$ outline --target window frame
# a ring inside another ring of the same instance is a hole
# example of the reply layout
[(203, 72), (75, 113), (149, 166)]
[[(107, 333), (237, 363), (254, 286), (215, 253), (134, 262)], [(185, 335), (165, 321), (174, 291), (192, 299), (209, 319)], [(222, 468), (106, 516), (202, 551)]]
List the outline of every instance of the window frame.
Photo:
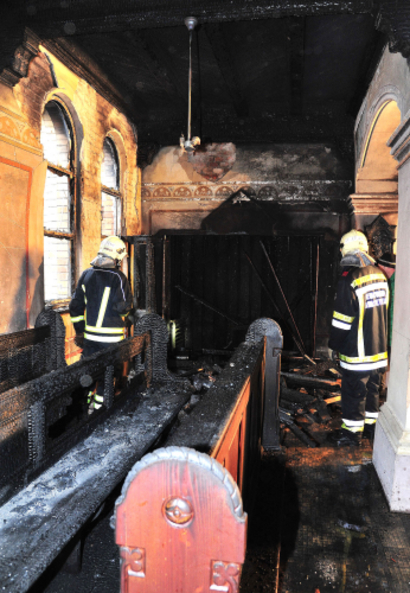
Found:
[(52, 103), (56, 103), (62, 114), (70, 134), (69, 169), (54, 164), (47, 160), (47, 169), (57, 174), (68, 178), (69, 189), (70, 193), (70, 232), (48, 230), (44, 226), (44, 214), (43, 217), (43, 237), (48, 237), (60, 239), (68, 239), (70, 242), (70, 280), (69, 295), (61, 299), (45, 299), (45, 286), (44, 289), (44, 301), (46, 305), (49, 305), (58, 310), (66, 310), (71, 299), (71, 295), (75, 289), (77, 276), (76, 272), (77, 226), (77, 143), (75, 123), (67, 105), (60, 97), (53, 95), (47, 101), (44, 106), (42, 117), (48, 105)]
[[(110, 235), (103, 235), (102, 231), (103, 221), (103, 209), (102, 204), (103, 192), (115, 198), (116, 202), (116, 212), (117, 210), (117, 202), (119, 201), (121, 208), (121, 214), (119, 222), (119, 229), (115, 229), (117, 230), (116, 236), (122, 237), (123, 219), (123, 195), (121, 189), (121, 163), (118, 149), (114, 140), (109, 136), (104, 137), (102, 153), (104, 160), (104, 145), (107, 141), (111, 145), (117, 166), (116, 177), (116, 182), (119, 189), (114, 189), (104, 185), (102, 182), (102, 173), (101, 176), (101, 221), (100, 230), (102, 239), (107, 237)], [(103, 161), (102, 159), (101, 164), (102, 166)]]

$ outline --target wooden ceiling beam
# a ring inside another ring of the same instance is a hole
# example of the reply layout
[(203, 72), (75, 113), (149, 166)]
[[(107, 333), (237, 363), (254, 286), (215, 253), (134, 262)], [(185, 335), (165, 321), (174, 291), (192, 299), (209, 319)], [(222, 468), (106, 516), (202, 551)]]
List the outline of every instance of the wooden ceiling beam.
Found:
[(288, 42), (290, 77), (290, 112), (295, 115), (303, 113), (303, 84), (305, 56), (304, 52), (305, 48), (305, 19), (292, 18), (288, 20), (288, 30), (287, 32)]
[[(132, 28), (148, 28), (182, 25), (187, 14), (187, 0), (118, 0), (114, 3), (110, 0), (63, 0), (59, 2), (47, 0), (38, 0), (31, 2), (15, 0), (12, 19), (15, 24), (28, 26), (41, 36), (56, 37), (126, 30)], [(347, 14), (372, 13), (374, 6), (374, 0), (317, 0), (310, 2), (303, 0), (258, 0), (251, 2), (247, 0), (238, 0), (228, 3), (223, 0), (191, 0), (189, 7), (189, 13), (197, 17), (200, 23), (217, 23), (242, 20), (251, 20), (271, 18), (314, 16), (328, 14)], [(10, 19), (2, 18), (0, 25), (0, 31), (10, 27)]]
[(174, 73), (170, 70), (169, 66), (165, 61), (165, 57), (158, 55), (158, 49), (143, 31), (128, 31), (124, 33), (127, 44), (135, 56), (135, 58), (141, 62), (149, 73), (150, 77), (154, 78), (161, 89), (166, 93), (170, 103), (176, 106), (180, 110), (187, 105), (187, 94), (183, 93), (175, 78)]
[(249, 107), (243, 95), (240, 83), (240, 78), (233, 62), (230, 50), (227, 44), (222, 30), (220, 24), (212, 24), (208, 23), (205, 27), (205, 31), (211, 46), (214, 56), (219, 68), (226, 87), (235, 109), (236, 113), (239, 117), (246, 117), (249, 112)]
[[(188, 100), (188, 70), (186, 70), (184, 79), (182, 81), (180, 73), (175, 67), (175, 60), (165, 47), (156, 41), (153, 37), (143, 30), (141, 30), (135, 33), (143, 46), (146, 54), (149, 58), (152, 65), (153, 75), (162, 79), (164, 87), (167, 91), (177, 102), (180, 107), (186, 108)], [(188, 51), (188, 34), (187, 36), (187, 53)]]

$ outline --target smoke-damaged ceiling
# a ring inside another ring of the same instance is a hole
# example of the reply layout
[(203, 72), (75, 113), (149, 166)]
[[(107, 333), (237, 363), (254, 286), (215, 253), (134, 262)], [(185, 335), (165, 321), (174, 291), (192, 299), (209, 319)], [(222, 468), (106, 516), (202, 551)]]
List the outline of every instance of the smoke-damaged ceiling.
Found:
[(374, 3), (369, 0), (297, 2), (285, 1), (206, 0), (202, 1), (164, 0), (141, 1), (135, 0), (30, 0), (9, 8), (11, 21), (30, 27), (47, 47), (59, 54), (63, 52), (74, 58), (73, 63), (81, 65), (83, 75), (98, 78), (106, 92), (127, 110), (136, 124), (140, 145), (151, 143), (161, 145), (178, 144), (180, 135), (187, 132), (188, 62), (188, 33), (183, 19), (192, 14), (200, 21), (193, 38), (192, 134), (201, 136), (203, 141), (262, 142), (333, 141), (346, 149), (352, 146), (354, 121), (385, 42), (384, 34), (376, 30)]

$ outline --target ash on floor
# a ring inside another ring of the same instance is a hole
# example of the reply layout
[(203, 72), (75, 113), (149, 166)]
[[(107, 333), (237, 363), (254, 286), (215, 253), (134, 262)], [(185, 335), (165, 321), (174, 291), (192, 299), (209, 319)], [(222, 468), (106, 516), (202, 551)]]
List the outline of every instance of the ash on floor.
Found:
[(85, 539), (83, 551), (82, 568), (80, 572), (73, 574), (62, 568), (61, 558), (57, 559), (54, 563), (31, 589), (28, 593), (117, 593), (120, 589), (120, 565), (118, 548), (114, 540), (114, 531), (108, 523), (113, 512), (113, 506), (109, 505), (105, 510), (103, 515), (97, 520)]

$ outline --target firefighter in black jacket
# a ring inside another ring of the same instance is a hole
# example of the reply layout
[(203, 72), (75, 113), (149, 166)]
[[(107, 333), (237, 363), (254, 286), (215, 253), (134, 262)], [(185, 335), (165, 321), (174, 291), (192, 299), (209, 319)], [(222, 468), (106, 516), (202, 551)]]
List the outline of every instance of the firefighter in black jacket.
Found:
[(329, 343), (329, 349), (339, 352), (340, 365), (342, 370), (342, 428), (329, 435), (329, 441), (339, 446), (350, 445), (360, 445), (362, 436), (372, 439), (378, 415), (380, 374), (388, 365), (387, 342), (387, 311), (389, 300), (389, 290), (386, 278), (368, 254), (368, 244), (365, 235), (360, 231), (352, 230), (341, 238), (342, 269), (337, 289)]
[[(91, 262), (91, 267), (83, 272), (69, 306), (71, 321), (74, 325), (76, 336), (76, 344), (83, 348), (82, 357), (87, 357), (112, 345), (123, 340), (126, 336), (126, 328), (127, 318), (133, 307), (132, 295), (127, 278), (119, 269), (123, 259), (127, 254), (125, 245), (122, 240), (115, 236), (111, 236), (102, 241), (97, 257)], [(103, 400), (103, 388), (100, 386), (89, 394), (90, 409), (97, 409), (101, 407)]]

